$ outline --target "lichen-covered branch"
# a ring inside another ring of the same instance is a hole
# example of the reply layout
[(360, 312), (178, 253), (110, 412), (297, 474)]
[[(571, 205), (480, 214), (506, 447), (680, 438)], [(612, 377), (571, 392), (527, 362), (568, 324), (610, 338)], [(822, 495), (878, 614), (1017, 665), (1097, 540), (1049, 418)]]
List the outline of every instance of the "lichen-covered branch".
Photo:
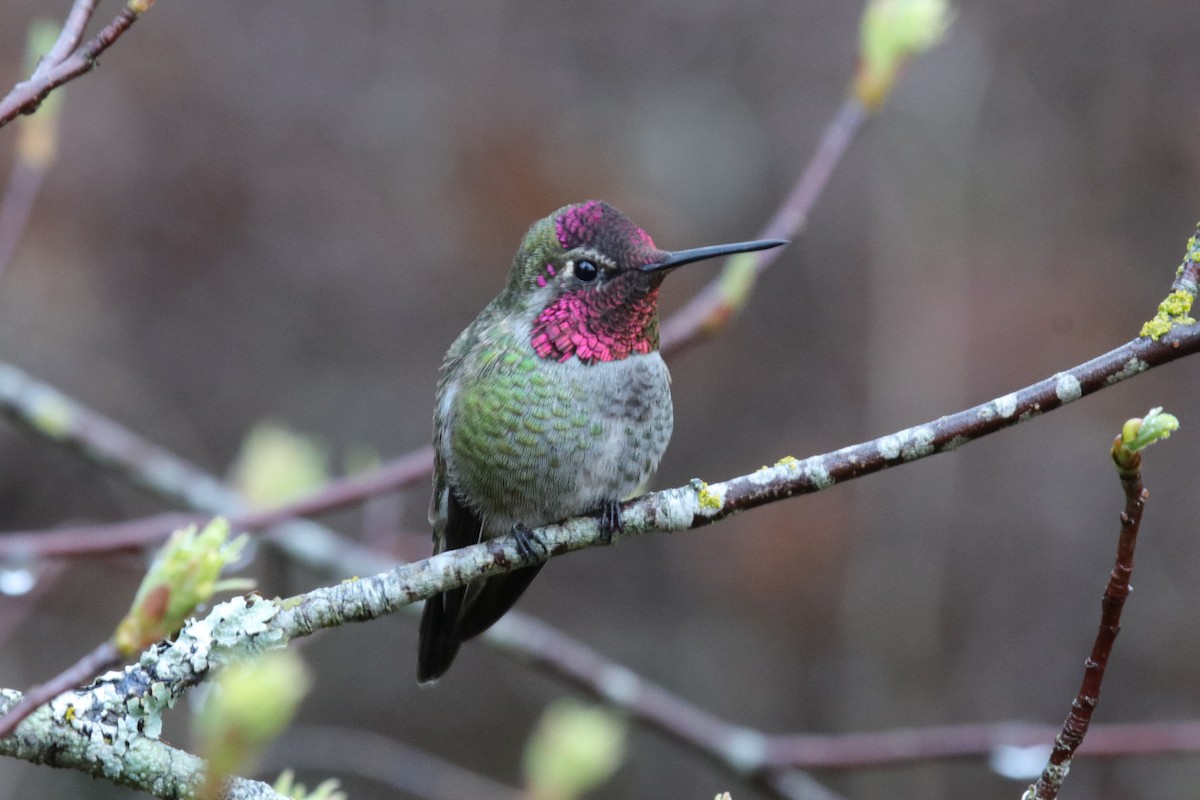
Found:
[(111, 641), (105, 641), (79, 659), (71, 666), (45, 682), (32, 687), (24, 693), (20, 701), (0, 714), (0, 738), (8, 736), (19, 722), (27, 717), (39, 707), (60, 694), (89, 681), (101, 671), (120, 663), (119, 653)]
[[(21, 725), (16, 734), (0, 741), (0, 754), (54, 767), (72, 769), (169, 800), (195, 797), (205, 778), (205, 765), (201, 759), (128, 727), (130, 719), (116, 713), (107, 714), (96, 705), (103, 702), (103, 691), (86, 689), (63, 696), (53, 705), (43, 707)], [(221, 800), (285, 800), (266, 783), (233, 777), (225, 785)], [(0, 714), (20, 701), (20, 692), (0, 688)]]
[[(162, 714), (182, 693), (225, 664), (286, 645), (292, 639), (350, 622), (371, 620), (470, 581), (538, 563), (556, 555), (605, 543), (610, 539), (595, 517), (580, 517), (537, 529), (522, 538), (511, 535), (440, 554), (372, 576), (349, 580), (281, 601), (242, 596), (216, 606), (206, 619), (189, 622), (173, 642), (158, 644), (121, 673), (110, 673), (85, 690), (59, 695), (21, 725), (12, 739), (20, 740), (26, 727), (54, 720), (105, 727), (102, 738), (109, 742), (133, 736), (157, 737)], [(555, 633), (520, 619), (515, 626), (524, 633), (506, 641), (510, 648), (527, 647), (566, 674), (616, 703), (631, 707), (687, 744), (716, 755), (739, 773), (770, 778), (770, 741), (760, 733), (735, 727), (684, 703), (614, 664), (599, 672), (578, 670), (572, 648), (543, 641)], [(622, 536), (695, 528), (740, 509), (798, 491), (833, 485), (829, 479), (812, 480), (821, 469), (832, 476), (836, 468), (786, 459), (773, 467), (711, 487), (701, 482), (648, 495), (625, 504)], [(1138, 515), (1128, 510), (1123, 519), (1122, 545), (1106, 601), (1100, 639), (1115, 637), (1122, 588), (1127, 594), (1133, 543), (1143, 495), (1134, 464), (1120, 463), (1123, 483)], [(878, 464), (900, 457), (904, 446), (869, 442), (876, 451), (886, 450)], [(868, 459), (848, 447), (834, 455), (856, 465)], [(489, 638), (502, 641), (513, 632), (501, 623)], [(1101, 672), (1105, 657), (1092, 655)], [(913, 451), (916, 458), (932, 451)], [(975, 417), (994, 418), (992, 411)]]

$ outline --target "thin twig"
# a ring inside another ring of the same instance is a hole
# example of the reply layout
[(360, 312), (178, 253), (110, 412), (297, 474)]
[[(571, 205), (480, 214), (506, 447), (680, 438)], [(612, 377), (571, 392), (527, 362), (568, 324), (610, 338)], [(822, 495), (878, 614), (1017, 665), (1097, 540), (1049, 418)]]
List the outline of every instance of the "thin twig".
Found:
[[(1020, 722), (993, 722), (898, 729), (846, 734), (782, 734), (765, 736), (767, 751), (765, 763), (774, 767), (792, 766), (807, 769), (840, 771), (925, 765), (932, 761), (987, 758), (1003, 747), (1023, 748), (1046, 747), (1061, 730), (1061, 726)], [(1076, 752), (1075, 758), (1107, 759), (1136, 756), (1194, 755), (1200, 753), (1200, 719), (1141, 723), (1095, 724), (1090, 727), (1085, 741)]]
[[(426, 447), (385, 463), (376, 469), (333, 481), (299, 499), (268, 508), (229, 514), (231, 528), (241, 531), (255, 531), (271, 528), (296, 518), (316, 516), (359, 503), (377, 496), (398, 490), (427, 479), (432, 463), (432, 448)], [(22, 531), (0, 534), (0, 557), (13, 556), (56, 558), (88, 556), (141, 548), (158, 543), (181, 526), (203, 520), (206, 516), (198, 514), (167, 513), (113, 524), (75, 526), (39, 531)], [(208, 508), (209, 513), (221, 513), (221, 508)]]
[(96, 0), (75, 0), (58, 38), (52, 48), (41, 60), (34, 71), (32, 79), (42, 79), (49, 70), (63, 62), (79, 45), (83, 38), (86, 27), (95, 9)]
[(92, 70), (96, 66), (99, 55), (109, 48), (139, 17), (153, 0), (145, 0), (140, 4), (130, 3), (105, 27), (82, 47), (44, 72), (16, 85), (0, 102), (0, 127), (4, 126), (21, 114), (32, 113), (51, 91), (69, 81)]
[[(748, 293), (759, 276), (778, 258), (783, 251), (777, 248), (744, 254), (744, 258), (731, 260), (719, 276), (664, 322), (661, 329), (661, 349), (664, 354), (676, 352), (719, 329), (745, 302)], [(812, 209), (820, 197), (835, 169), (870, 116), (870, 112), (853, 97), (847, 97), (822, 134), (816, 150), (786, 198), (756, 238), (794, 239), (802, 233)], [(747, 274), (741, 264), (753, 264), (753, 270)]]
[(169, 512), (137, 519), (102, 525), (76, 525), (36, 531), (16, 531), (0, 534), (0, 558), (50, 559), (84, 557), (142, 549), (163, 540), (175, 529), (207, 519), (205, 515), (191, 513)]
[(0, 718), (0, 740), (12, 734), (18, 724), (41, 706), (60, 694), (90, 681), (98, 673), (111, 667), (120, 662), (120, 657), (112, 640), (104, 642), (62, 672), (43, 683), (32, 687), (24, 693), (20, 701), (7, 710)]
[[(1148, 494), (1143, 485), (1140, 468), (1140, 453), (1126, 453), (1126, 458), (1118, 460), (1118, 471), (1125, 499), (1125, 507), (1120, 518), (1120, 531), (1115, 563), (1103, 596), (1100, 625), (1089, 657), (1085, 662), (1084, 674), (1079, 691), (1057, 737), (1049, 760), (1041, 775), (1024, 797), (1034, 800), (1055, 800), (1069, 770), (1076, 750), (1083, 742), (1099, 699), (1104, 673), (1118, 633), (1124, 604), (1129, 594), (1137, 537)], [(1122, 437), (1118, 435), (1114, 448), (1114, 455), (1122, 449)]]

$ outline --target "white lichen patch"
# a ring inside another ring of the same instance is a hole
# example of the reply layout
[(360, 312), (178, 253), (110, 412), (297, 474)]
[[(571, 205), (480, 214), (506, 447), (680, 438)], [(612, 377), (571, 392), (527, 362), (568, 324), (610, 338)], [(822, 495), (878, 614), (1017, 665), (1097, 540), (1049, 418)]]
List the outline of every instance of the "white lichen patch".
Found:
[(880, 453), (885, 459), (891, 460), (899, 458), (905, 461), (910, 461), (929, 455), (934, 452), (933, 441), (936, 435), (934, 428), (928, 425), (921, 425), (882, 437), (877, 442)]
[(858, 453), (859, 449), (859, 445), (852, 445), (841, 448), (833, 453), (834, 458), (844, 458), (849, 464), (858, 464), (860, 459)]
[(659, 505), (657, 509), (657, 521), (659, 526), (671, 530), (682, 530), (690, 527), (697, 510), (697, 496), (694, 492), (676, 489), (661, 493)]
[(825, 465), (823, 459), (819, 457), (812, 457), (802, 462), (802, 466), (803, 472), (807, 479), (818, 489), (822, 490), (832, 486), (835, 482)]
[(885, 459), (890, 460), (897, 458), (900, 454), (902, 443), (897, 435), (886, 435), (877, 440), (877, 445), (880, 453)]
[(747, 480), (751, 483), (758, 486), (767, 485), (776, 480), (780, 475), (780, 468), (764, 466), (747, 476)]
[(1105, 382), (1109, 385), (1125, 380), (1146, 370), (1149, 365), (1144, 361), (1135, 357), (1128, 360), (1120, 370), (1107, 378)]
[(934, 450), (932, 443), (937, 435), (935, 431), (931, 426), (923, 425), (909, 429), (909, 443), (902, 454), (906, 460), (914, 460), (931, 454)]
[(1056, 381), (1055, 392), (1060, 401), (1065, 404), (1078, 399), (1082, 396), (1082, 387), (1079, 380), (1073, 374), (1064, 372), (1058, 373), (1055, 377)]
[(1007, 419), (1017, 412), (1018, 399), (1016, 393), (1011, 393), (991, 401), (992, 405), (995, 409), (996, 414), (1002, 418)]
[(274, 603), (258, 597), (239, 596), (216, 606), (205, 620), (211, 641), (198, 643), (206, 652), (223, 651), (217, 654), (222, 663), (232, 660), (258, 655), (283, 644), (281, 631), (270, 631), (269, 623), (279, 612), (279, 607)]

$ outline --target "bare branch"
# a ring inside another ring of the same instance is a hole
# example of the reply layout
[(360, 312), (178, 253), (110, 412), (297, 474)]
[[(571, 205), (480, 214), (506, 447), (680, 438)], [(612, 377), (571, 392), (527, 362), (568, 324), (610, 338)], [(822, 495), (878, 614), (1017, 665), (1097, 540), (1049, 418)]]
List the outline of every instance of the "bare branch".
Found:
[(88, 682), (99, 672), (119, 663), (119, 656), (112, 641), (105, 641), (65, 670), (52, 678), (26, 691), (21, 699), (0, 716), (0, 739), (9, 736), (20, 722), (42, 705), (65, 691)]
[[(1128, 422), (1122, 434), (1117, 436), (1112, 449), (1125, 499), (1125, 508), (1120, 518), (1120, 531), (1115, 563), (1103, 596), (1100, 625), (1089, 657), (1085, 662), (1085, 669), (1080, 688), (1054, 745), (1049, 761), (1035, 784), (1023, 796), (1029, 800), (1055, 800), (1070, 767), (1075, 753), (1084, 740), (1098, 702), (1106, 667), (1120, 627), (1123, 606), (1130, 592), (1130, 582), (1138, 533), (1148, 494), (1142, 483), (1140, 448), (1128, 447), (1129, 439), (1134, 438), (1143, 421), (1139, 419)], [(1146, 420), (1161, 410), (1157, 408)]]
[[(1049, 743), (1062, 727), (1022, 722), (992, 722), (839, 734), (788, 734), (767, 736), (767, 764), (776, 767), (793, 766), (806, 769), (843, 770), (913, 766), (939, 760), (987, 758), (1003, 747), (1025, 748), (1043, 746), (1049, 751)], [(1104, 759), (1120, 757), (1200, 753), (1200, 720), (1096, 725), (1091, 726), (1086, 740), (1076, 753), (1076, 757)]]
[[(720, 275), (673, 315), (663, 322), (661, 348), (664, 354), (673, 353), (716, 331), (744, 305), (757, 279), (781, 254), (781, 250), (773, 249), (743, 254), (730, 260)], [(833, 173), (871, 113), (856, 99), (848, 97), (823, 132), (815, 152), (786, 198), (756, 238), (767, 239), (794, 239), (802, 233), (812, 210)]]
[[(331, 482), (303, 498), (273, 507), (229, 514), (230, 526), (236, 530), (251, 531), (268, 529), (300, 517), (315, 516), (360, 503), (373, 497), (409, 486), (428, 477), (432, 464), (432, 448), (426, 447), (388, 462), (373, 470)], [(73, 526), (42, 531), (16, 531), (0, 535), (0, 556), (80, 557), (146, 547), (160, 542), (176, 528), (205, 519), (203, 514), (166, 513), (113, 524)], [(221, 507), (203, 507), (211, 513), (223, 513)]]
[(76, 0), (54, 45), (37, 66), (32, 77), (36, 79), (44, 77), (49, 70), (63, 62), (82, 42), (85, 30), (95, 10), (96, 0)]
[[(153, 0), (130, 0), (118, 16), (83, 46), (64, 59), (43, 70), (39, 68), (30, 79), (16, 85), (0, 102), (0, 127), (4, 126), (21, 114), (33, 113), (50, 92), (65, 83), (93, 69), (97, 64), (99, 55), (109, 48), (152, 4)], [(81, 32), (84, 10), (73, 8), (67, 24), (73, 37), (77, 25)], [(57, 51), (62, 38), (52, 52)]]

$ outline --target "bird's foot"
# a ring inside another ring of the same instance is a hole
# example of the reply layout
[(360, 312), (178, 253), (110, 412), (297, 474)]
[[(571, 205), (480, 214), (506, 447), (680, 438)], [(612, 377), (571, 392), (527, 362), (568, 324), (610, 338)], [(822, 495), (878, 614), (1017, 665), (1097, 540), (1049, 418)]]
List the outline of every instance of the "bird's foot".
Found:
[(613, 533), (623, 531), (623, 524), (621, 516), (621, 500), (612, 500), (605, 502), (601, 508), (599, 523), (602, 543), (608, 545), (612, 543)]
[(521, 523), (515, 523), (511, 531), (516, 540), (516, 547), (523, 557), (531, 559), (543, 560), (549, 555), (546, 547), (529, 527)]

